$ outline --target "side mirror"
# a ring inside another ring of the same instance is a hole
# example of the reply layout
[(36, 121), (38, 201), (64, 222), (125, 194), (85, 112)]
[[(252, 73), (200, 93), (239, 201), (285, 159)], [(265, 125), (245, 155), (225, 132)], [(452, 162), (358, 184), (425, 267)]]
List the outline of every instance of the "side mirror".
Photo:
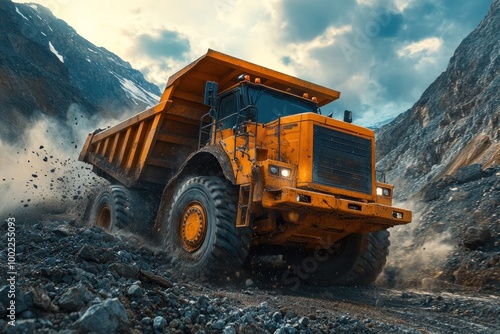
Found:
[(209, 106), (212, 107), (212, 108), (216, 106), (216, 100), (218, 92), (218, 86), (217, 82), (207, 81), (205, 86), (204, 103), (204, 104)]
[(346, 110), (344, 112), (344, 122), (351, 123), (352, 123), (352, 111)]

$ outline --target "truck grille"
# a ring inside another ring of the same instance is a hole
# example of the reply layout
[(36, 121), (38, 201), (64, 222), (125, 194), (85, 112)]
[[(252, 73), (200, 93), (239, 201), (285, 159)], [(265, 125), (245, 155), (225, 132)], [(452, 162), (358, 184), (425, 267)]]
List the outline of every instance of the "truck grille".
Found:
[(313, 182), (324, 185), (368, 194), (372, 194), (372, 154), (371, 140), (331, 129), (322, 126), (314, 125), (313, 148)]

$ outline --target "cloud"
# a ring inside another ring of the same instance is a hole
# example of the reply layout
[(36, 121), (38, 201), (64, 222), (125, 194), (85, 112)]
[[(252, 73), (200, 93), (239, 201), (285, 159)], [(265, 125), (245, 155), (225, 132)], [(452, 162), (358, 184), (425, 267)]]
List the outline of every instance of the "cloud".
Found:
[(137, 50), (153, 59), (170, 58), (181, 61), (190, 50), (190, 43), (189, 39), (183, 36), (178, 32), (166, 29), (161, 31), (160, 31), (153, 35), (147, 34), (142, 34), (137, 37)]
[[(128, 51), (127, 56), (133, 63), (135, 68), (139, 69), (149, 81), (157, 85), (162, 89), (165, 85), (169, 76), (168, 73), (172, 73), (178, 70), (191, 60), (192, 52), (190, 39), (186, 36), (178, 31), (165, 29), (155, 31), (142, 33), (137, 36), (130, 45)], [(124, 33), (129, 34), (132, 32), (128, 30)]]
[(397, 51), (397, 54), (401, 57), (412, 57), (417, 56), (423, 53), (427, 54), (432, 53), (438, 52), (443, 43), (442, 39), (435, 37), (431, 37), (420, 41), (412, 43), (408, 45)]
[(283, 35), (286, 40), (292, 42), (301, 42), (313, 39), (320, 35), (331, 25), (343, 25), (349, 21), (349, 14), (355, 4), (355, 0), (341, 1), (337, 1), (323, 0), (311, 2), (307, 2), (298, 0), (291, 0), (289, 1), (281, 1), (278, 6), (278, 10), (283, 24)]
[[(367, 126), (393, 117), (411, 107), (427, 87), (444, 70), (457, 45), (479, 22), (486, 13), (489, 4), (484, 1), (463, 3), (450, 1), (435, 3), (430, 1), (359, 0), (340, 5), (323, 2), (316, 5), (303, 4), (293, 1), (281, 1), (281, 21), (288, 30), (283, 34), (286, 39), (283, 43), (282, 63), (290, 68), (298, 76), (341, 91), (341, 99), (323, 108), (325, 113), (334, 112), (334, 117), (341, 117), (344, 109), (353, 110), (355, 123)], [(473, 18), (464, 18), (464, 12), (469, 12)]]

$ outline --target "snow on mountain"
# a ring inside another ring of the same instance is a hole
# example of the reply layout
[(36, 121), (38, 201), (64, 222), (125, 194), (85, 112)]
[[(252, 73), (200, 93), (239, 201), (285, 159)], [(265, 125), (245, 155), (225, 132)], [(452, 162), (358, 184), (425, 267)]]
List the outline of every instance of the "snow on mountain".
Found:
[(64, 57), (59, 54), (59, 53), (54, 47), (50, 41), (49, 42), (49, 48), (51, 52), (55, 54), (62, 63), (64, 63)]
[(82, 37), (70, 26), (53, 15), (50, 10), (40, 5), (15, 3), (8, 1), (0, 1), (0, 50), (0, 113), (0, 117), (8, 121), (0, 123), (0, 137), (15, 141), (29, 126), (30, 121), (37, 118), (37, 112), (62, 120), (66, 119), (69, 107), (75, 104), (90, 117), (101, 113), (107, 117), (115, 117), (121, 119), (126, 115), (137, 113), (158, 103), (161, 95), (159, 88), (146, 80), (141, 72), (132, 68), (130, 64), (104, 48), (95, 45)]

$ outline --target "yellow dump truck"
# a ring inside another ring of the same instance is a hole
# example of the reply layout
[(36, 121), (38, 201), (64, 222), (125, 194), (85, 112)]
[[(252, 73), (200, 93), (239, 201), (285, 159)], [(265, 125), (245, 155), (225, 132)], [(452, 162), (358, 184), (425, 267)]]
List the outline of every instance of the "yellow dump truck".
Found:
[(283, 264), (283, 282), (296, 284), (300, 281), (317, 284), (368, 284), (373, 282), (385, 264), (389, 244), (387, 228), (411, 222), (411, 211), (392, 206), (393, 186), (377, 180), (375, 166), (375, 143), (373, 130), (351, 124), (347, 111), (343, 121), (321, 114), (321, 107), (339, 98), (339, 92), (209, 49), (206, 54), (170, 77), (159, 104), (110, 128), (89, 134), (79, 159), (92, 165), (97, 174), (108, 179), (113, 184), (96, 195), (90, 210), (90, 222), (111, 231), (126, 227), (134, 231), (150, 233), (154, 240), (170, 254), (182, 271), (195, 276), (208, 276), (237, 271), (252, 250), (260, 254), (278, 254)]

